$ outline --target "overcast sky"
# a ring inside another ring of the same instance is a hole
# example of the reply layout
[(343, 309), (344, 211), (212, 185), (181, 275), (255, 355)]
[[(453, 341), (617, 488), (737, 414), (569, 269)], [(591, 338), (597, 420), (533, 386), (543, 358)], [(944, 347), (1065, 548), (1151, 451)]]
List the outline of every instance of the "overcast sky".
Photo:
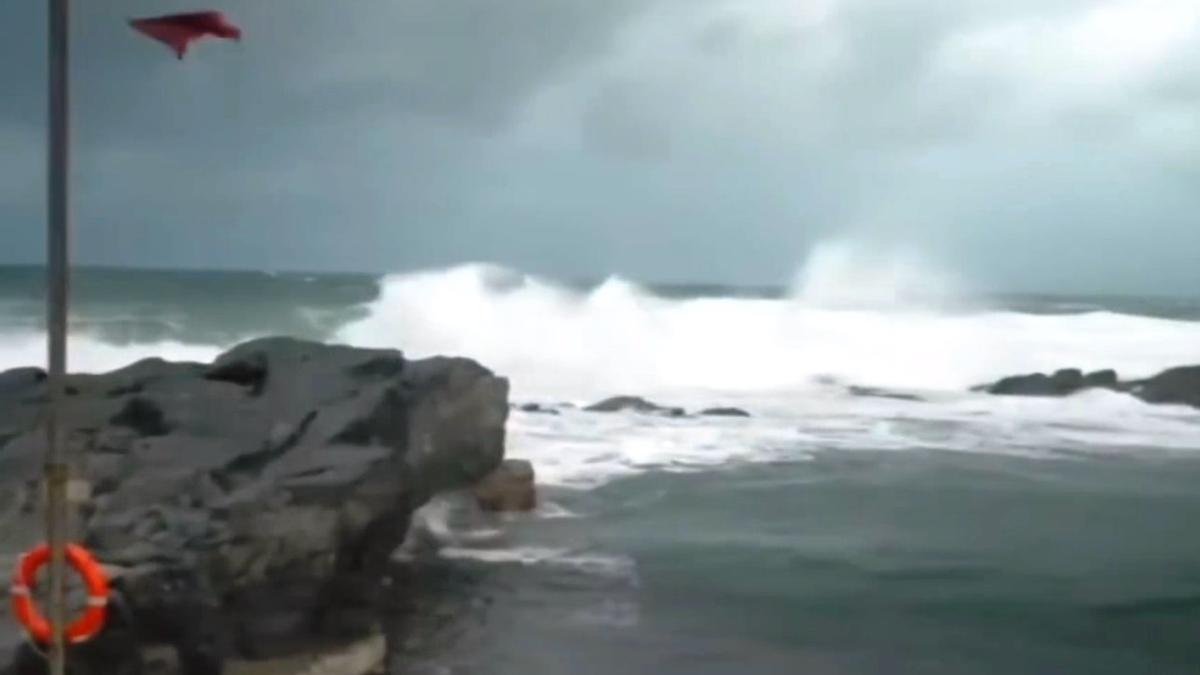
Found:
[[(107, 0), (75, 3), (76, 255), (81, 262), (121, 265), (387, 271), (482, 260), (561, 277), (593, 277), (614, 272), (645, 280), (786, 283), (818, 242), (849, 241), (875, 251), (914, 250), (979, 286), (1002, 289), (1200, 293), (1200, 3), (1195, 0), (304, 0), (224, 0), (218, 3), (246, 31), (243, 43), (203, 42), (184, 62), (128, 29), (126, 18), (195, 7), (176, 0)], [(0, 262), (38, 262), (43, 254), (44, 3), (3, 2), (0, 10)]]

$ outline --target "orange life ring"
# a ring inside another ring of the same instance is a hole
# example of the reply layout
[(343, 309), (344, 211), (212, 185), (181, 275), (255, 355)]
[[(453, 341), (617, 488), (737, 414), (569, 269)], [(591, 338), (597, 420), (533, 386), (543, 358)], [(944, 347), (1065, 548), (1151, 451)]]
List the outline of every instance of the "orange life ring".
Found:
[[(84, 642), (98, 634), (106, 622), (109, 593), (108, 579), (99, 564), (87, 550), (75, 544), (66, 544), (66, 560), (83, 580), (88, 596), (85, 610), (81, 616), (66, 627), (65, 636), (72, 643)], [(16, 618), (33, 640), (42, 644), (49, 644), (54, 636), (49, 622), (41, 613), (35, 604), (32, 593), (38, 570), (50, 560), (50, 547), (43, 543), (26, 554), (21, 556), (11, 588), (11, 606)]]

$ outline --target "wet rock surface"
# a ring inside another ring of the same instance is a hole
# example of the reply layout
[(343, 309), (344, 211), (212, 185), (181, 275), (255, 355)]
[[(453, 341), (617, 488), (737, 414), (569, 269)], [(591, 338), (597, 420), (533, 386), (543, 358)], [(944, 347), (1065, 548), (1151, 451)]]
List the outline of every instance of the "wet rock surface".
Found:
[(974, 390), (999, 395), (1057, 397), (1066, 396), (1090, 389), (1103, 389), (1128, 393), (1147, 403), (1185, 405), (1200, 409), (1200, 366), (1185, 366), (1170, 369), (1144, 380), (1121, 380), (1117, 372), (1110, 369), (1097, 371), (1085, 374), (1079, 369), (1063, 369), (1049, 375), (1037, 373), (1007, 377), (993, 383), (975, 387)]
[(479, 507), (485, 511), (494, 512), (527, 512), (537, 508), (537, 497), (534, 466), (526, 460), (510, 459), (503, 462), (498, 469), (478, 483), (473, 489), (473, 493)]
[(632, 412), (665, 416), (670, 417), (683, 417), (685, 412), (682, 408), (662, 406), (637, 396), (615, 396), (596, 403), (583, 409), (588, 412)]
[[(110, 568), (129, 619), (77, 651), (79, 669), (102, 665), (112, 673), (130, 644), (168, 643), (176, 648), (181, 673), (220, 673), (227, 657), (263, 658), (296, 652), (322, 637), (367, 634), (374, 624), (374, 598), (389, 555), (404, 538), (411, 513), (437, 493), (472, 486), (500, 466), (504, 452), (504, 429), (509, 409), (507, 381), (470, 360), (441, 357), (410, 362), (398, 351), (360, 349), (272, 337), (240, 345), (206, 365), (149, 359), (107, 374), (72, 376), (64, 414), (68, 441), (93, 492), (80, 515), (86, 545)], [(44, 405), (44, 374), (34, 368), (0, 373), (0, 491), (16, 495), (38, 479), (42, 460), (39, 421)], [(17, 655), (12, 672), (44, 672)], [(1, 631), (16, 631), (10, 622)]]
[(1200, 408), (1200, 366), (1189, 366), (1167, 370), (1149, 379), (1131, 384), (1132, 394), (1149, 403), (1166, 404), (1180, 404)]
[(745, 418), (752, 417), (750, 413), (739, 408), (733, 407), (715, 407), (702, 410), (699, 414), (700, 416), (715, 417), (736, 417)]

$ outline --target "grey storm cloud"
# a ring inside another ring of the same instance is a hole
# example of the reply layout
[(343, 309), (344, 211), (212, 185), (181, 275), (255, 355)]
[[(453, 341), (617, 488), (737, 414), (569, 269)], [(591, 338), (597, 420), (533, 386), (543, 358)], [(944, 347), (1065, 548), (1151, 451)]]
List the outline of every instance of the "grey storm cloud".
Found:
[(656, 87), (634, 81), (613, 81), (599, 87), (582, 116), (582, 127), (586, 139), (597, 151), (614, 153), (619, 156), (650, 159), (670, 156), (672, 119), (664, 110), (664, 101), (655, 101), (661, 90)]
[[(78, 3), (74, 22), (80, 237), (97, 230), (103, 255), (134, 263), (140, 253), (190, 241), (206, 245), (177, 247), (165, 257), (205, 255), (188, 263), (251, 265), (263, 254), (276, 257), (260, 264), (323, 267), (322, 250), (370, 248), (356, 241), (355, 230), (378, 224), (399, 196), (407, 197), (386, 225), (416, 229), (406, 216), (428, 212), (428, 228), (447, 204), (458, 200), (452, 176), (438, 177), (468, 159), (476, 144), (499, 132), (531, 91), (599, 52), (636, 5), (623, 0), (600, 3), (553, 0), (500, 3), (487, 0), (330, 3), (319, 1), (225, 3), (224, 9), (247, 29), (240, 45), (202, 44), (185, 63), (175, 63), (160, 46), (134, 36), (126, 24), (127, 17), (186, 9), (183, 2)], [(0, 10), (0, 25), (9, 26), (14, 39), (5, 43), (0, 75), (12, 85), (0, 109), (0, 125), (14, 133), (39, 134), (43, 112), (44, 19), (35, 6), (10, 3)], [(21, 162), (8, 162), (6, 175), (38, 171), (41, 148), (25, 143)], [(309, 250), (293, 238), (297, 228), (316, 238)], [(332, 266), (353, 266), (352, 249)], [(359, 264), (378, 267), (388, 261), (370, 260)]]
[[(182, 1), (116, 0), (76, 4), (77, 219), (80, 257), (101, 264), (388, 270), (483, 259), (555, 276), (592, 277), (614, 272), (645, 279), (786, 282), (814, 245), (832, 238), (923, 250), (984, 287), (1195, 292), (1200, 281), (1190, 250), (1200, 245), (1200, 189), (1200, 9), (1190, 0), (581, 0), (229, 1), (223, 6), (247, 31), (241, 44), (203, 43), (184, 63), (128, 30), (126, 18), (188, 8)], [(36, 2), (0, 6), (0, 81), (0, 258), (20, 262), (41, 254), (45, 22)]]

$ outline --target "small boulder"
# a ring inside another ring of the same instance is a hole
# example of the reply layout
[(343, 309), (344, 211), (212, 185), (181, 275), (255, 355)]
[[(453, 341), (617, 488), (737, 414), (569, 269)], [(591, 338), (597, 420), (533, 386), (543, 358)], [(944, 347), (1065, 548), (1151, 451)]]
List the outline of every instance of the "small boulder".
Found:
[(535, 414), (560, 415), (559, 411), (553, 408), (536, 403), (526, 403), (519, 406), (516, 408), (522, 412)]
[(729, 417), (733, 417), (750, 418), (751, 414), (739, 408), (731, 407), (717, 407), (706, 409), (700, 412), (700, 416)]
[(537, 506), (537, 497), (535, 481), (535, 473), (532, 463), (526, 460), (510, 459), (504, 461), (495, 471), (480, 481), (472, 490), (479, 507), (486, 511), (499, 512), (512, 512), (533, 511)]
[(873, 398), (881, 398), (904, 401), (919, 402), (924, 401), (920, 397), (912, 394), (897, 392), (871, 387), (857, 386), (853, 385), (848, 388), (848, 392), (855, 396)]
[(635, 396), (617, 396), (602, 401), (585, 408), (588, 412), (620, 412), (629, 411), (647, 414), (654, 414), (672, 417), (680, 417), (684, 415), (684, 409), (675, 407), (665, 407)]
[(162, 408), (153, 401), (145, 398), (135, 397), (129, 399), (118, 413), (109, 420), (110, 425), (117, 427), (123, 427), (145, 437), (164, 436), (170, 432), (170, 427), (166, 422)]

